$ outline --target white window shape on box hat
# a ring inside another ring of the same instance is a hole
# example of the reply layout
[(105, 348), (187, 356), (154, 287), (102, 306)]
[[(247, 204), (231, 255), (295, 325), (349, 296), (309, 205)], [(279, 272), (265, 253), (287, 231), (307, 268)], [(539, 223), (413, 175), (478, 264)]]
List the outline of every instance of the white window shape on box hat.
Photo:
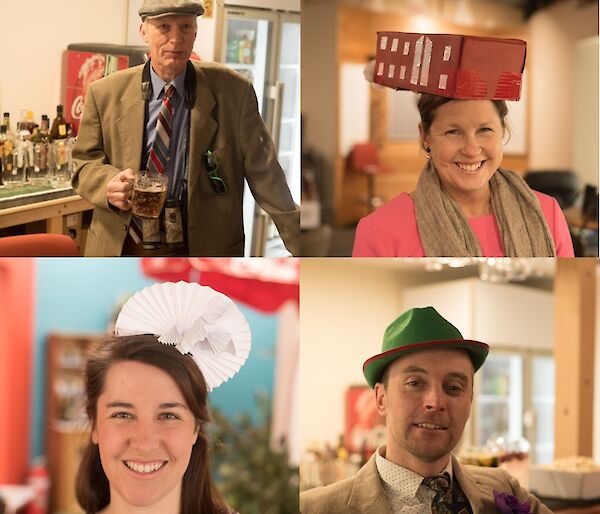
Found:
[(154, 284), (134, 294), (123, 306), (117, 318), (115, 326), (115, 335), (122, 336), (149, 334), (155, 335), (160, 343), (175, 346), (183, 355), (190, 354), (204, 376), (209, 391), (213, 389), (234, 376), (246, 361), (251, 347), (251, 333), (247, 320), (231, 299), (207, 286), (181, 281), (176, 283), (169, 282)]

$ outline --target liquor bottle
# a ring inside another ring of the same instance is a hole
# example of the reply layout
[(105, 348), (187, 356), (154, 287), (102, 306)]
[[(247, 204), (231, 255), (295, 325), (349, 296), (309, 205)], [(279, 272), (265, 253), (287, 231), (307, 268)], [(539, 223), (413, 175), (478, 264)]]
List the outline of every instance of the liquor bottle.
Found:
[(20, 119), (17, 123), (17, 136), (20, 136), (22, 131), (23, 133), (27, 132), (31, 134), (27, 129), (27, 112), (24, 108), (20, 112)]
[(27, 110), (20, 110), (20, 121), (17, 125), (17, 135), (15, 147), (17, 150), (17, 175), (23, 174), (22, 180), (26, 181), (28, 176), (32, 172), (33, 156), (33, 149), (30, 141), (31, 135), (29, 128), (29, 123), (27, 119)]
[(12, 172), (9, 174), (5, 174), (4, 183), (9, 187), (17, 187), (22, 186), (26, 178), (26, 172), (28, 161), (27, 141), (25, 138), (29, 133), (21, 127), (21, 122), (17, 122), (17, 135), (14, 141), (14, 145), (12, 150), (13, 162)]
[(50, 134), (50, 138), (52, 141), (60, 139), (67, 139), (67, 130), (66, 121), (63, 114), (64, 110), (63, 105), (57, 105), (57, 113), (56, 117), (53, 121), (51, 130)]
[(70, 185), (71, 173), (69, 169), (69, 151), (68, 130), (66, 121), (63, 116), (63, 105), (57, 106), (57, 116), (53, 122), (50, 136), (51, 140), (52, 152), (54, 166), (52, 182), (55, 187), (67, 187)]
[(44, 113), (41, 117), (41, 121), (40, 134), (48, 139), (49, 138), (50, 128), (49, 117), (45, 114)]
[(34, 121), (33, 111), (29, 110), (28, 110), (26, 114), (26, 127), (25, 127), (32, 135), (34, 130), (34, 129), (39, 127), (40, 126), (36, 123)]
[(0, 125), (0, 186), (2, 186), (3, 185), (2, 178), (3, 171), (4, 141), (6, 137), (6, 126), (4, 125)]
[(7, 133), (10, 132), (10, 113), (8, 112), (4, 112), (3, 114), (3, 118), (2, 125), (5, 125), (7, 128)]
[(45, 183), (48, 181), (50, 168), (49, 163), (49, 144), (48, 140), (49, 126), (49, 118), (44, 114), (42, 117), (41, 128), (34, 128), (34, 133), (32, 134), (31, 141), (33, 147), (32, 158), (32, 171), (30, 176), (30, 180), (35, 183)]
[(67, 123), (67, 152), (68, 160), (69, 182), (74, 172), (74, 165), (72, 152), (76, 142), (76, 137), (74, 137), (71, 123)]
[(49, 179), (53, 171), (54, 167), (54, 162), (51, 144), (50, 133), (50, 121), (48, 115), (43, 114), (42, 119), (40, 133), (43, 141), (45, 141), (47, 150), (47, 162), (48, 174)]
[(9, 125), (3, 125), (0, 128), (0, 139), (1, 145), (0, 150), (0, 158), (2, 171), (3, 183), (5, 186), (11, 180), (7, 175), (12, 175), (13, 169), (13, 158), (14, 136), (8, 129)]

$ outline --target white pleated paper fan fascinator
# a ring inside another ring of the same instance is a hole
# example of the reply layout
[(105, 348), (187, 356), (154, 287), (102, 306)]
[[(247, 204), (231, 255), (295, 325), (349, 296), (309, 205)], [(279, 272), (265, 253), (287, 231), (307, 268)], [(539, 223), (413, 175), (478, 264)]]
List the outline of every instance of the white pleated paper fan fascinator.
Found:
[(115, 327), (115, 334), (119, 336), (154, 334), (161, 343), (174, 346), (184, 355), (189, 353), (200, 369), (210, 391), (234, 376), (247, 359), (251, 346), (251, 333), (246, 319), (231, 299), (207, 286), (181, 281), (177, 283), (157, 283), (134, 294), (125, 304), (118, 315)]

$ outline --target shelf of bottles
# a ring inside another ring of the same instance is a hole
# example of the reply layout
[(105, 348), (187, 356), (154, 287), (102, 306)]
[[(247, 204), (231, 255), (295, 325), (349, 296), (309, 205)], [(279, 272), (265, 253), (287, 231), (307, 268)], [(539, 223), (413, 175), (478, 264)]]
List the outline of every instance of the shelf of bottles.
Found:
[(96, 346), (101, 340), (101, 336), (87, 335), (83, 336), (64, 334), (52, 334), (49, 338), (49, 385), (48, 412), (49, 424), (51, 428), (60, 432), (79, 432), (85, 429), (87, 421), (84, 408), (84, 383), (83, 374), (86, 352)]
[(89, 440), (89, 429), (85, 409), (85, 395), (84, 372), (86, 354), (97, 346), (103, 339), (103, 334), (50, 333), (47, 342), (47, 381), (46, 394), (45, 439), (49, 470), (52, 478), (50, 489), (49, 506), (48, 512), (69, 514), (82, 513), (75, 497), (75, 479), (83, 451)]
[(38, 192), (46, 189), (69, 187), (73, 169), (72, 151), (75, 141), (70, 125), (63, 116), (63, 106), (59, 104), (55, 118), (51, 126), (47, 115), (42, 115), (40, 124), (35, 123), (32, 111), (21, 110), (20, 120), (16, 125), (16, 131), (12, 131), (10, 112), (4, 112), (0, 129), (0, 192), (0, 198), (20, 194)]
[(300, 468), (300, 492), (310, 489), (331, 484), (354, 476), (373, 454), (365, 445), (358, 452), (344, 444), (344, 436), (340, 435), (337, 447), (332, 446), (328, 443), (313, 442), (302, 454)]

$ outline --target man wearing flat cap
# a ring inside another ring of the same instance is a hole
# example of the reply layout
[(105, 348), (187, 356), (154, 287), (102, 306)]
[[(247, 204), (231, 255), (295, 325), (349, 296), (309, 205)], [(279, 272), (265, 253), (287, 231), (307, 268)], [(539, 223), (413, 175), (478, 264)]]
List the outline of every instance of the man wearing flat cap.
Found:
[[(93, 219), (88, 233), (85, 256), (156, 255), (241, 256), (244, 250), (243, 210), (242, 210), (244, 178), (259, 205), (271, 216), (288, 250), (293, 254), (299, 253), (299, 209), (292, 199), (271, 138), (258, 112), (256, 96), (251, 83), (240, 75), (217, 63), (193, 63), (189, 61), (197, 31), (197, 18), (204, 10), (201, 2), (196, 0), (145, 0), (139, 11), (142, 21), (139, 32), (150, 49), (149, 63), (113, 74), (90, 85), (74, 152), (76, 163), (73, 186), (78, 193), (94, 205)], [(150, 251), (144, 241), (146, 227), (140, 218), (132, 218), (131, 202), (133, 183), (138, 169), (168, 177), (167, 200), (170, 226), (161, 216), (162, 246)], [(179, 239), (173, 246), (164, 244), (171, 228), (179, 223)]]
[(362, 513), (366, 514), (433, 513), (551, 513), (540, 501), (525, 490), (503, 469), (461, 465), (451, 452), (461, 438), (471, 408), (474, 373), (484, 364), (489, 348), (485, 343), (464, 339), (458, 330), (432, 307), (411, 309), (400, 316), (386, 329), (381, 352), (364, 362), (363, 371), (367, 382), (374, 390), (377, 410), (386, 420), (386, 446), (380, 447), (354, 477), (328, 486), (306, 491), (300, 495), (300, 510), (302, 514)]

